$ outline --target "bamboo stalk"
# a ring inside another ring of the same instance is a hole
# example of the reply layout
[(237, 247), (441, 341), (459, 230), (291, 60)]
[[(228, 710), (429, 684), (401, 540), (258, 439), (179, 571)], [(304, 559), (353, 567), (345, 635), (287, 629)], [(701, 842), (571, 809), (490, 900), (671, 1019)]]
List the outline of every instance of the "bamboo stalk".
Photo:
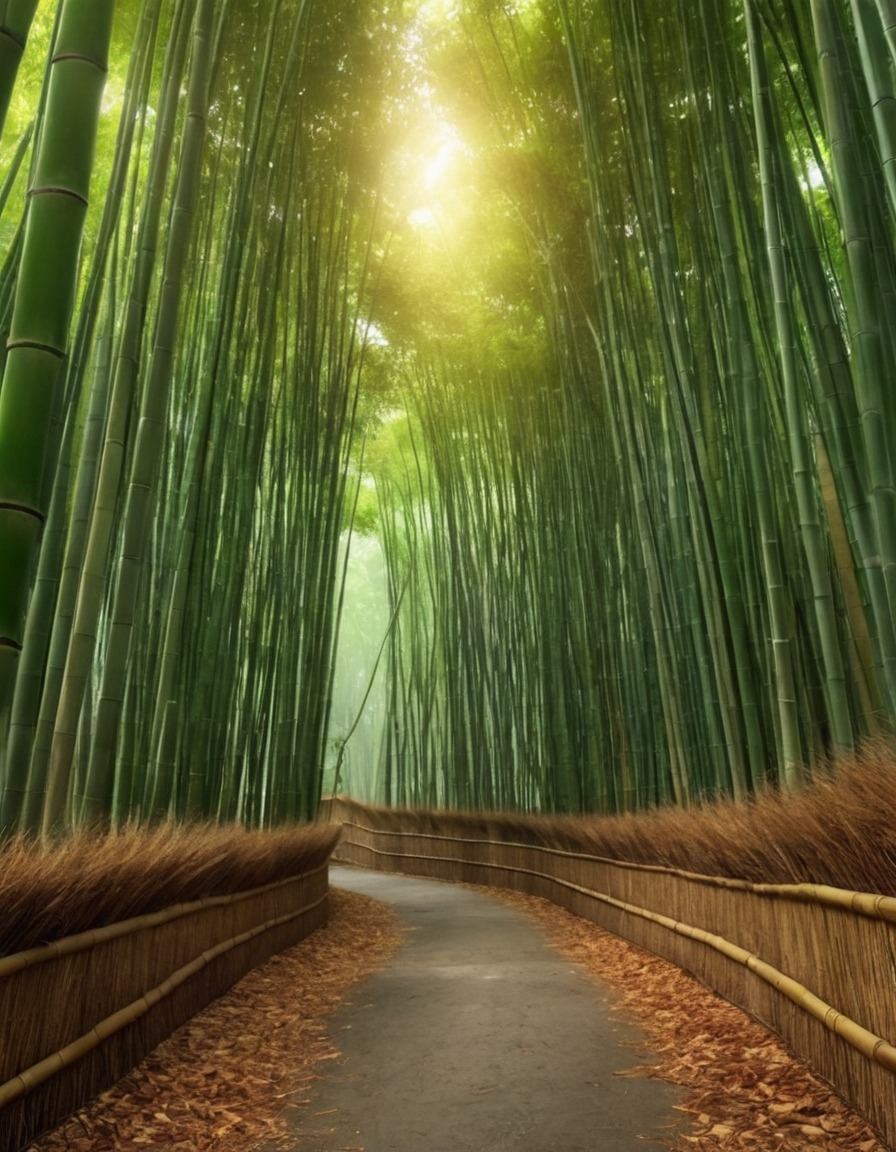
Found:
[(9, 0), (4, 4), (0, 26), (0, 134), (4, 126), (19, 66), (25, 49), (33, 18), (38, 5), (38, 0)]
[(112, 0), (66, 0), (62, 7), (55, 55), (51, 64), (46, 113), (39, 140), (7, 357), (0, 392), (0, 533), (4, 558), (0, 591), (0, 715), (12, 697), (30, 589), (32, 566), (46, 512), (44, 473), (53, 417), (56, 411), (60, 368), (68, 347), (68, 330), (76, 294), (79, 251), (87, 208), (96, 132), (105, 80), (113, 10)]
[[(164, 264), (163, 284), (128, 483), (123, 519), (122, 539), (113, 586), (113, 620), (104, 655), (95, 724), (78, 816), (88, 823), (110, 820), (116, 772), (116, 738), (123, 708), (122, 689), (133, 639), (141, 570), (150, 533), (152, 495), (164, 438), (164, 413), (171, 386), (180, 306), (199, 195), (201, 167), (205, 144), (213, 57), (212, 42), (216, 18), (224, 19), (223, 11), (216, 16), (211, 0), (198, 0), (193, 27), (193, 42), (180, 161)], [(52, 831), (52, 825), (45, 821), (44, 832)]]

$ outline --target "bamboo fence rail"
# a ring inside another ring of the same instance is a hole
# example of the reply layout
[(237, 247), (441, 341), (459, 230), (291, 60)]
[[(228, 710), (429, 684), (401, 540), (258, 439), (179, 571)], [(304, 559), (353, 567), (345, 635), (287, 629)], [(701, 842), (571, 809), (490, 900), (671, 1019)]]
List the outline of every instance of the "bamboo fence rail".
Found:
[(363, 823), (363, 808), (336, 804), (332, 818), (345, 814), (337, 859), (371, 868), (409, 873), (438, 879), (508, 888), (543, 897), (677, 964), (769, 1027), (869, 1120), (891, 1147), (896, 1145), (896, 899), (817, 885), (757, 884), (650, 865), (638, 865), (541, 846), (486, 838), (446, 836), (409, 827), (406, 831), (375, 829)]
[(300, 941), (327, 919), (328, 867), (326, 863), (309, 872), (242, 893), (204, 899), (61, 939), (42, 947), (0, 958), (0, 1138), (1, 1152), (18, 1152), (32, 1139), (118, 1079), (170, 1033), (269, 956)]

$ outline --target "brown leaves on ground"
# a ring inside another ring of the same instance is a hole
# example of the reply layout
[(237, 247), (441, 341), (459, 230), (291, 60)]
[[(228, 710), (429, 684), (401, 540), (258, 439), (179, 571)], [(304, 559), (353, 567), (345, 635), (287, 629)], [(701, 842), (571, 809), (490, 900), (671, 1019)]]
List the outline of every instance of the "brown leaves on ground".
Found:
[(378, 968), (401, 941), (397, 918), (388, 906), (358, 894), (330, 889), (330, 922), (304, 941), (252, 971), (223, 996), (175, 1032), (128, 1076), (83, 1108), (59, 1128), (29, 1146), (28, 1152), (203, 1152), (247, 1152), (263, 1141), (274, 1142), (287, 1131), (280, 1117), (284, 1108), (302, 1103), (320, 1062), (337, 1056), (325, 1035), (325, 1017), (338, 1005), (350, 987)]
[(737, 1150), (805, 1152), (887, 1152), (866, 1123), (773, 1036), (747, 1014), (718, 997), (697, 980), (671, 964), (543, 900), (510, 892), (490, 890), (492, 894), (535, 917), (557, 949), (611, 986), (620, 995), (620, 1005), (641, 1024), (658, 1062), (635, 1072), (653, 1075), (686, 1089), (680, 1109), (688, 1115), (688, 1130), (677, 1137), (676, 1150)]

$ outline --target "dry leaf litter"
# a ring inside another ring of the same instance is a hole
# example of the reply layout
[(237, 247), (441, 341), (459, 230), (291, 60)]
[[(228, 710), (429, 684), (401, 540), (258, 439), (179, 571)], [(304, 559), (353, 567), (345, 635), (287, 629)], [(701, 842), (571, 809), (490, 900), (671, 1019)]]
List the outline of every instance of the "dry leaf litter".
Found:
[(329, 922), (306, 939), (253, 970), (223, 996), (176, 1031), (127, 1076), (56, 1129), (30, 1145), (26, 1152), (247, 1152), (262, 1142), (276, 1142), (288, 1133), (281, 1114), (286, 1107), (303, 1104), (321, 1063), (339, 1056), (325, 1036), (326, 1016), (338, 1005), (350, 987), (381, 966), (402, 940), (397, 918), (389, 906), (353, 893), (331, 888)]
[(555, 948), (613, 988), (619, 995), (618, 1007), (641, 1023), (655, 1062), (632, 1070), (634, 1074), (655, 1076), (685, 1089), (684, 1101), (678, 1105), (689, 1121), (669, 1152), (685, 1152), (745, 1149), (763, 1152), (888, 1152), (867, 1124), (778, 1040), (746, 1013), (722, 999), (681, 969), (540, 898), (492, 889), (492, 894), (532, 916), (541, 924)]
[[(353, 893), (332, 889), (329, 925), (255, 970), (164, 1042), (134, 1071), (55, 1130), (29, 1146), (27, 1152), (247, 1152), (259, 1145), (290, 1140), (281, 1111), (306, 1103), (320, 1063), (339, 1056), (326, 1037), (326, 1019), (351, 986), (381, 966), (401, 941), (399, 922), (388, 905)], [(632, 1070), (684, 1087), (687, 1130), (676, 1137), (675, 1152), (747, 1149), (756, 1152), (888, 1152), (865, 1123), (761, 1026), (674, 966), (538, 898), (491, 890), (493, 894), (532, 916), (542, 925), (555, 948), (616, 990), (621, 1008), (641, 1022), (657, 1062)]]

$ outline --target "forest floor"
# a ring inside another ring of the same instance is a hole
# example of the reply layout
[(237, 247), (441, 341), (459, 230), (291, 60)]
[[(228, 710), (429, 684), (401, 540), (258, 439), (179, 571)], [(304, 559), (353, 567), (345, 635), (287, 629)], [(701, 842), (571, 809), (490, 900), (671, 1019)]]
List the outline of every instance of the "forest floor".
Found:
[[(304, 1105), (313, 1108), (313, 1088), (330, 1062), (340, 1056), (328, 1034), (328, 1018), (355, 984), (382, 967), (403, 941), (402, 925), (391, 907), (366, 896), (333, 888), (329, 925), (255, 970), (161, 1045), (133, 1072), (55, 1130), (29, 1146), (28, 1152), (248, 1152), (260, 1148), (298, 1148), (288, 1115)], [(650, 1049), (645, 1064), (625, 1073), (659, 1078), (679, 1087), (683, 1122), (669, 1151), (732, 1149), (849, 1152), (887, 1152), (861, 1119), (761, 1026), (673, 966), (539, 899), (490, 890), (489, 894), (536, 919), (553, 947), (616, 992), (616, 1011), (640, 1024)]]

